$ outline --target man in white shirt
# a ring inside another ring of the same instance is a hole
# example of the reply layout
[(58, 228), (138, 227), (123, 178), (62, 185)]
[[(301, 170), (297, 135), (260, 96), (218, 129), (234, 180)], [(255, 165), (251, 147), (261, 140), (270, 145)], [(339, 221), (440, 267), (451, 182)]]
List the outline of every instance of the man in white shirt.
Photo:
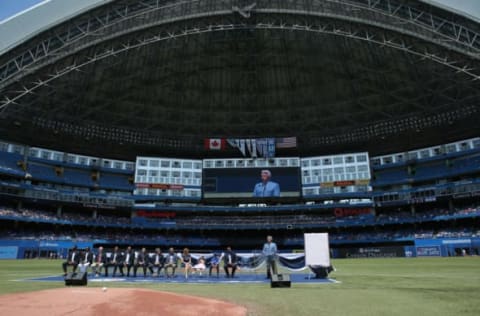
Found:
[(87, 272), (89, 266), (92, 264), (93, 260), (93, 253), (91, 252), (89, 247), (86, 247), (84, 252), (82, 253), (81, 258), (81, 259), (78, 265), (80, 272)]

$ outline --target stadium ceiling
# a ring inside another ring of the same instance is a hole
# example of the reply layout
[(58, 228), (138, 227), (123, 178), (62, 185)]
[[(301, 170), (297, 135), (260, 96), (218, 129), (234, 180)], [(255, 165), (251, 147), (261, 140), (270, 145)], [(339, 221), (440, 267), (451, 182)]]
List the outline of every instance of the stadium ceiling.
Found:
[(155, 154), (205, 157), (203, 139), (209, 137), (240, 138), (298, 136), (299, 149), (284, 154), (312, 155), (325, 153), (364, 150), (377, 154), (449, 141), (478, 135), (480, 114), (480, 30), (478, 22), (453, 12), (419, 1), (391, 0), (199, 0), (174, 1), (156, 0), (119, 0), (110, 2), (79, 14), (32, 37), (0, 55), (0, 138), (38, 146), (127, 158), (140, 154)]

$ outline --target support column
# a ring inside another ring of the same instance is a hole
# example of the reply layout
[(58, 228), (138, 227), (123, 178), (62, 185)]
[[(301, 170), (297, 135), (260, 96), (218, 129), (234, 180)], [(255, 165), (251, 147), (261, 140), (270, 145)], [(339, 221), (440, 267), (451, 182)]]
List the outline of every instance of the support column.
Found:
[(23, 156), (23, 162), (25, 163), (25, 167), (28, 162), (28, 158), (30, 150), (30, 147), (29, 146), (25, 146), (23, 147), (24, 151)]
[(58, 207), (57, 205), (57, 216), (59, 219), (62, 215), (63, 208), (60, 204)]
[(453, 211), (455, 207), (453, 201), (453, 199), (450, 199), (448, 203), (448, 207), (449, 211)]

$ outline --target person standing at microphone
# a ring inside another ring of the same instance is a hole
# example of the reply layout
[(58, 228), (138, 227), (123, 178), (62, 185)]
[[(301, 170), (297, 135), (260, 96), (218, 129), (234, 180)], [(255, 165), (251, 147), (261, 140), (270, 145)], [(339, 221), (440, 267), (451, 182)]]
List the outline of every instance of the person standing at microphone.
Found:
[(271, 275), (272, 273), (277, 274), (276, 260), (277, 250), (277, 246), (275, 242), (273, 242), (273, 237), (269, 235), (268, 237), (267, 235), (267, 242), (264, 244), (263, 249), (263, 254), (266, 258), (266, 260), (267, 278), (271, 279)]
[(254, 188), (253, 193), (253, 197), (279, 197), (280, 195), (280, 187), (278, 183), (271, 180), (272, 175), (270, 171), (268, 170), (262, 170), (261, 173), (261, 182), (257, 183)]

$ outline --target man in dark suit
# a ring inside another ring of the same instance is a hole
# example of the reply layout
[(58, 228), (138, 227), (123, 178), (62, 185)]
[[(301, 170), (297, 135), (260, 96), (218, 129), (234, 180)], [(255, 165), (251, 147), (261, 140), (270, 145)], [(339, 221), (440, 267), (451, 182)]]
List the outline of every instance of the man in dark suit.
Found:
[(147, 251), (146, 253), (146, 248), (142, 248), (142, 249), (137, 255), (136, 261), (134, 265), (134, 277), (138, 276), (137, 275), (137, 271), (138, 267), (142, 267), (143, 269), (144, 277), (146, 277), (147, 264), (148, 256)]
[(63, 262), (62, 266), (64, 274), (65, 277), (67, 274), (67, 267), (72, 265), (74, 274), (80, 261), (80, 254), (77, 250), (77, 246), (74, 246), (68, 255), (67, 260), (68, 261)]
[[(160, 249), (161, 248), (157, 248), (156, 247), (154, 256), (151, 257), (149, 261), (148, 267), (150, 271), (152, 276), (159, 276), (162, 268), (164, 264), (164, 257)], [(154, 274), (154, 268), (156, 268), (156, 272)]]
[(92, 265), (93, 261), (93, 251), (92, 253), (89, 247), (86, 247), (84, 251), (83, 251), (81, 255), (81, 259), (78, 266), (80, 270), (80, 272), (84, 272), (87, 273), (88, 271), (88, 267)]
[(120, 251), (118, 246), (115, 246), (113, 252), (110, 257), (111, 258), (107, 259), (105, 266), (105, 277), (108, 277), (108, 271), (109, 267), (113, 267), (113, 277), (115, 277), (116, 271), (118, 267), (119, 263), (120, 265), (122, 261), (122, 255)]
[[(175, 276), (175, 271), (177, 267), (178, 257), (174, 250), (175, 249), (171, 247), (170, 249), (169, 247), (169, 251), (165, 258), (164, 265), (164, 271), (166, 278), (170, 278)], [(171, 271), (171, 273), (168, 273), (169, 267)]]
[(134, 265), (135, 255), (134, 251), (132, 250), (131, 246), (128, 246), (123, 256), (123, 265), (119, 267), (121, 275), (124, 276), (123, 267), (126, 267), (127, 269), (127, 277), (131, 276), (130, 275), (130, 271), (133, 265)]
[[(227, 278), (234, 278), (236, 269), (237, 269), (237, 256), (232, 250), (230, 246), (226, 247), (226, 251), (223, 255), (224, 264), (224, 268), (226, 275)], [(230, 274), (229, 269), (231, 269), (231, 273)]]

